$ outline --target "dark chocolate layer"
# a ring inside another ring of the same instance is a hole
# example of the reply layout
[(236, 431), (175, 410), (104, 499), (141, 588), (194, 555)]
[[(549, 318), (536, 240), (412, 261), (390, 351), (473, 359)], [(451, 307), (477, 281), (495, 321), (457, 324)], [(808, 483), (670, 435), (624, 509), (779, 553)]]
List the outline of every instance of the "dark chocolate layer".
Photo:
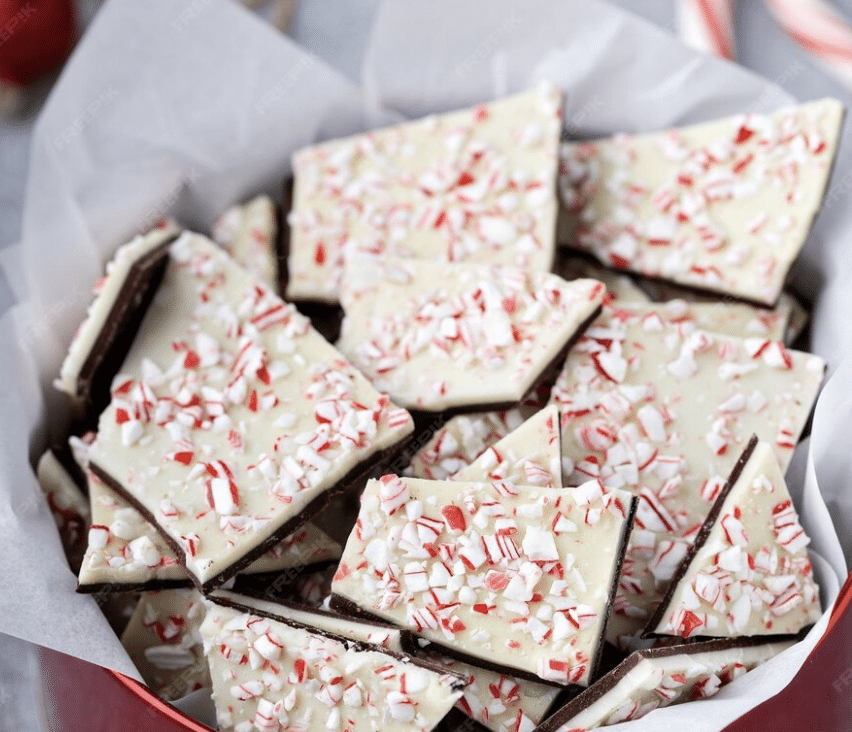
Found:
[(303, 575), (324, 570), (336, 564), (337, 560), (325, 560), (323, 561), (273, 571), (253, 573), (239, 573), (234, 578), (233, 591), (241, 594), (277, 602), (282, 602), (277, 591), (286, 592), (294, 582), (298, 581)]
[(118, 594), (130, 592), (144, 592), (175, 589), (191, 588), (194, 584), (188, 577), (184, 579), (155, 579), (135, 583), (109, 582), (78, 584), (76, 588), (76, 593), (87, 594)]
[(178, 237), (177, 233), (133, 263), (101, 330), (81, 367), (77, 380), (77, 394), (84, 403), (89, 419), (95, 419), (111, 401), (110, 387), (113, 379), (120, 369), (163, 277), (168, 260), (168, 247)]

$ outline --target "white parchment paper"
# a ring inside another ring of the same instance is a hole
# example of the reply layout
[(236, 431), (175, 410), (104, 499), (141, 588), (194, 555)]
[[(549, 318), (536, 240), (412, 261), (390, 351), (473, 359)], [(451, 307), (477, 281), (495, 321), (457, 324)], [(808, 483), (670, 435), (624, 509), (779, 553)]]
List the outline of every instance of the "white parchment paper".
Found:
[[(203, 231), (227, 204), (263, 190), (277, 196), (292, 151), (305, 144), (413, 116), (451, 109), (523, 89), (542, 77), (555, 81), (567, 92), (566, 130), (573, 137), (657, 128), (751, 110), (768, 111), (793, 102), (782, 89), (738, 67), (689, 51), (658, 29), (608, 5), (578, 0), (399, 0), (382, 5), (365, 55), (362, 90), (243, 10), (223, 0), (196, 0), (178, 6), (169, 0), (109, 0), (67, 66), (36, 126), (21, 245), (3, 255), (2, 264), (21, 304), (0, 320), (0, 342), (16, 344), (0, 352), (0, 500), (2, 504), (0, 630), (129, 673), (136, 674), (91, 597), (76, 595), (53, 525), (28, 464), (50, 437), (62, 434), (63, 402), (49, 388), (72, 333), (82, 317), (92, 285), (112, 251), (133, 233), (168, 213)], [(795, 271), (796, 285), (816, 300), (814, 350), (829, 360), (832, 376), (818, 405), (808, 449), (798, 455), (803, 479), (791, 485), (804, 526), (813, 539), (814, 562), (826, 604), (834, 600), (852, 554), (852, 501), (846, 490), (852, 455), (844, 443), (844, 428), (852, 419), (852, 363), (841, 360), (852, 344), (848, 283), (852, 260), (852, 169), (847, 139), (842, 148), (826, 207)], [(700, 716), (691, 705), (660, 710), (624, 729), (719, 729), (762, 700), (778, 692), (793, 677), (826, 625), (826, 614), (806, 640), (702, 703)]]

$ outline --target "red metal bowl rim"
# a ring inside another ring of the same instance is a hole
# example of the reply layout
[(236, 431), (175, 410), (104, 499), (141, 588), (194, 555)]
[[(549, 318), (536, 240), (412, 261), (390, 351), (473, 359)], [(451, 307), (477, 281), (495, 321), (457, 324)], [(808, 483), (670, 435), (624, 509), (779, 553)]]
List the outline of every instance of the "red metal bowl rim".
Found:
[(161, 699), (143, 684), (121, 673), (111, 669), (107, 669), (115, 679), (132, 693), (143, 699), (158, 711), (172, 720), (180, 723), (191, 732), (211, 732), (211, 728), (193, 719), (181, 711)]

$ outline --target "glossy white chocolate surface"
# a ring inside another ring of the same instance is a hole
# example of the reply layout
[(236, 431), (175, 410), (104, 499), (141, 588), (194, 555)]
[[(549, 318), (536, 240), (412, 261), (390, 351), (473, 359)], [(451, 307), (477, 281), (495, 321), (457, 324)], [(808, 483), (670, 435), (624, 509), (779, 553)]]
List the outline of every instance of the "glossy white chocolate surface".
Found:
[(164, 279), (112, 389), (112, 401), (100, 418), (97, 438), (88, 459), (116, 480), (184, 551), (187, 569), (198, 584), (224, 581), (248, 552), (255, 550), (364, 461), (403, 440), (414, 429), (409, 415), (380, 394), (295, 310), (249, 276), (218, 247), (202, 236), (185, 232), (170, 248), (170, 259)]
[(770, 305), (776, 302), (791, 264), (800, 251), (822, 200), (834, 159), (844, 109), (837, 100), (825, 99), (763, 115), (752, 113), (657, 133), (618, 136), (593, 142), (562, 144), (560, 192), (573, 231), (563, 243), (590, 251), (605, 265)]
[(550, 270), (554, 258), (557, 203), (556, 184), (562, 105), (561, 95), (553, 85), (543, 84), (536, 89), (464, 110), (430, 117), (302, 149), (292, 156), (295, 179), (293, 206), (288, 218), (291, 229), (287, 299), (337, 302), (341, 276), (347, 256), (362, 254), (441, 261), (495, 263), (542, 271)]
[(403, 626), (432, 641), (505, 668), (523, 670), (551, 683), (588, 685), (605, 620), (630, 506), (630, 495), (620, 490), (605, 490), (596, 480), (574, 489), (537, 488), (497, 483), (442, 482), (390, 476), (368, 482), (356, 525), (347, 543), (331, 590), (381, 618)]
[(456, 407), (476, 412), (477, 406), (518, 403), (600, 305), (606, 288), (596, 280), (565, 281), (555, 275), (496, 266), (362, 258), (351, 261), (342, 283), (341, 300), (345, 313), (338, 347), (375, 385), (402, 406), (434, 413)]
[(270, 732), (323, 729), (333, 731), (428, 732), (441, 720), (460, 696), (462, 683), (457, 677), (445, 675), (379, 651), (355, 649), (348, 643), (262, 617), (211, 604), (201, 631), (210, 668), (219, 729), (223, 732), (249, 732), (255, 729)]
[(669, 601), (658, 625), (648, 629), (664, 635), (725, 637), (794, 634), (816, 621), (822, 615), (819, 594), (806, 548), (811, 541), (802, 528), (771, 446), (762, 441), (755, 448), (726, 498), (705, 542), (697, 551)]

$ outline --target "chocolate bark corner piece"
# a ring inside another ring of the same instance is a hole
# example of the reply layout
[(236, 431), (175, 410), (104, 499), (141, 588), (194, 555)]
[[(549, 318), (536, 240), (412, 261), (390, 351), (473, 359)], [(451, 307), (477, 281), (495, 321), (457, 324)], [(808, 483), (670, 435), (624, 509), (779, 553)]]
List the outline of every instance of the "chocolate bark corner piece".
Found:
[(178, 236), (178, 229), (168, 224), (162, 228), (137, 237), (119, 249), (96, 288), (94, 299), (88, 309), (86, 317), (74, 337), (55, 383), (56, 387), (80, 400), (90, 418), (100, 413), (109, 402), (110, 385), (129, 349), (162, 277), (168, 257), (167, 246)]
[(200, 589), (207, 592), (242, 571), (320, 511), (336, 493), (346, 490), (401, 449), (414, 427), (409, 414), (380, 393), (294, 309), (258, 282), (207, 238), (187, 232), (169, 247), (170, 259), (162, 284), (112, 390), (112, 402), (100, 418), (97, 438), (90, 449), (90, 466), (157, 528)]
[(562, 144), (560, 194), (573, 234), (565, 244), (593, 253), (601, 262), (623, 270), (745, 300), (762, 306), (772, 306), (778, 299), (790, 266), (802, 247), (821, 204), (833, 166), (844, 110), (837, 100), (825, 99), (767, 114), (747, 114), (650, 134), (619, 136), (598, 141)]
[(88, 499), (54, 450), (47, 450), (38, 461), (36, 473), (38, 481), (58, 528), (64, 551), (70, 567), (75, 574), (79, 571), (85, 553), (86, 537), (91, 519), (91, 512)]
[(286, 623), (294, 623), (342, 638), (353, 640), (361, 643), (378, 646), (389, 651), (405, 655), (413, 655), (403, 646), (401, 638), (407, 632), (382, 620), (369, 621), (349, 616), (333, 611), (313, 608), (285, 600), (273, 599), (253, 594), (244, 594), (223, 590), (215, 590), (207, 597), (214, 602), (243, 611)]
[(652, 299), (637, 285), (633, 278), (619, 271), (603, 266), (594, 258), (586, 254), (561, 247), (557, 252), (554, 273), (566, 280), (590, 278), (603, 282), (607, 289), (607, 295), (621, 304), (628, 302), (648, 302)]
[(630, 494), (609, 490), (596, 481), (574, 489), (536, 488), (505, 483), (440, 482), (388, 476), (367, 484), (358, 521), (347, 543), (333, 585), (332, 604), (342, 610), (338, 595), (371, 614), (403, 626), (440, 647), (441, 653), (494, 670), (555, 685), (588, 684), (595, 665), (632, 506)]
[(338, 347), (381, 390), (403, 406), (418, 411), (449, 414), (509, 408), (516, 405), (542, 379), (557, 372), (571, 346), (596, 315), (605, 294), (605, 285), (592, 279), (567, 282), (550, 273), (527, 272), (511, 267), (446, 263), (370, 257), (350, 258), (342, 283), (341, 298), (345, 315)]
[(205, 617), (203, 598), (194, 588), (144, 593), (121, 636), (121, 643), (148, 686), (161, 698), (167, 701), (179, 699), (193, 691), (211, 686), (210, 675), (198, 630)]
[(690, 643), (634, 652), (614, 669), (549, 717), (535, 732), (569, 732), (593, 729), (640, 718), (657, 708), (713, 696), (723, 686), (792, 645), (792, 640), (767, 641), (747, 638)]
[(449, 480), (470, 481), (503, 481), (516, 485), (521, 485), (562, 488), (561, 447), (558, 409), (551, 404), (533, 415), (516, 429), (488, 448), (473, 462), (451, 476)]
[(78, 575), (77, 592), (96, 595), (191, 587), (191, 581), (168, 544), (145, 517), (91, 469), (87, 474), (92, 519), (88, 534), (88, 542)]
[(275, 205), (267, 195), (260, 195), (243, 204), (231, 206), (221, 214), (215, 223), (212, 232), (212, 239), (225, 249), (234, 260), (252, 274), (257, 280), (273, 290), (277, 290), (279, 278), (277, 245), (278, 237), (278, 217)]
[[(406, 464), (404, 472), (406, 476), (435, 480), (447, 479), (478, 458), (491, 446), (520, 426), (528, 415), (527, 410), (519, 407), (506, 410), (474, 413), (454, 416), (441, 423), (436, 423), (434, 429), (419, 432), (415, 438), (415, 450)], [(392, 471), (402, 475), (402, 470)]]
[(517, 266), (530, 271), (549, 271), (554, 258), (557, 203), (556, 184), (563, 95), (552, 84), (542, 83), (536, 88), (499, 100), (305, 148), (292, 155), (295, 184), (290, 236), (288, 300), (338, 302), (340, 278), (348, 255), (368, 253), (435, 261), (476, 262)]
[(283, 622), (214, 604), (210, 605), (201, 630), (210, 667), (219, 728), (229, 730), (274, 724), (312, 729), (320, 719), (325, 726), (347, 722), (354, 728), (368, 727), (382, 719), (382, 729), (391, 732), (427, 732), (435, 727), (461, 695), (467, 681), (451, 672), (371, 646), (309, 628), (292, 621)]
[(813, 569), (806, 550), (810, 540), (800, 525), (779, 466), (770, 446), (753, 437), (716, 500), (691, 549), (680, 565), (670, 588), (647, 627), (647, 635), (676, 635), (686, 638), (705, 636), (722, 637), (780, 635), (795, 634), (816, 621), (821, 613), (818, 588), (813, 579)]
[[(403, 647), (406, 652), (449, 668), (467, 677), (470, 681), (456, 707), (464, 712), (473, 729), (489, 729), (493, 732), (531, 729), (546, 717), (548, 712), (564, 694), (565, 689), (484, 668), (481, 663), (474, 664), (464, 662), (441, 653), (438, 648), (420, 638), (409, 635), (403, 637)], [(581, 687), (576, 687), (578, 693)]]

